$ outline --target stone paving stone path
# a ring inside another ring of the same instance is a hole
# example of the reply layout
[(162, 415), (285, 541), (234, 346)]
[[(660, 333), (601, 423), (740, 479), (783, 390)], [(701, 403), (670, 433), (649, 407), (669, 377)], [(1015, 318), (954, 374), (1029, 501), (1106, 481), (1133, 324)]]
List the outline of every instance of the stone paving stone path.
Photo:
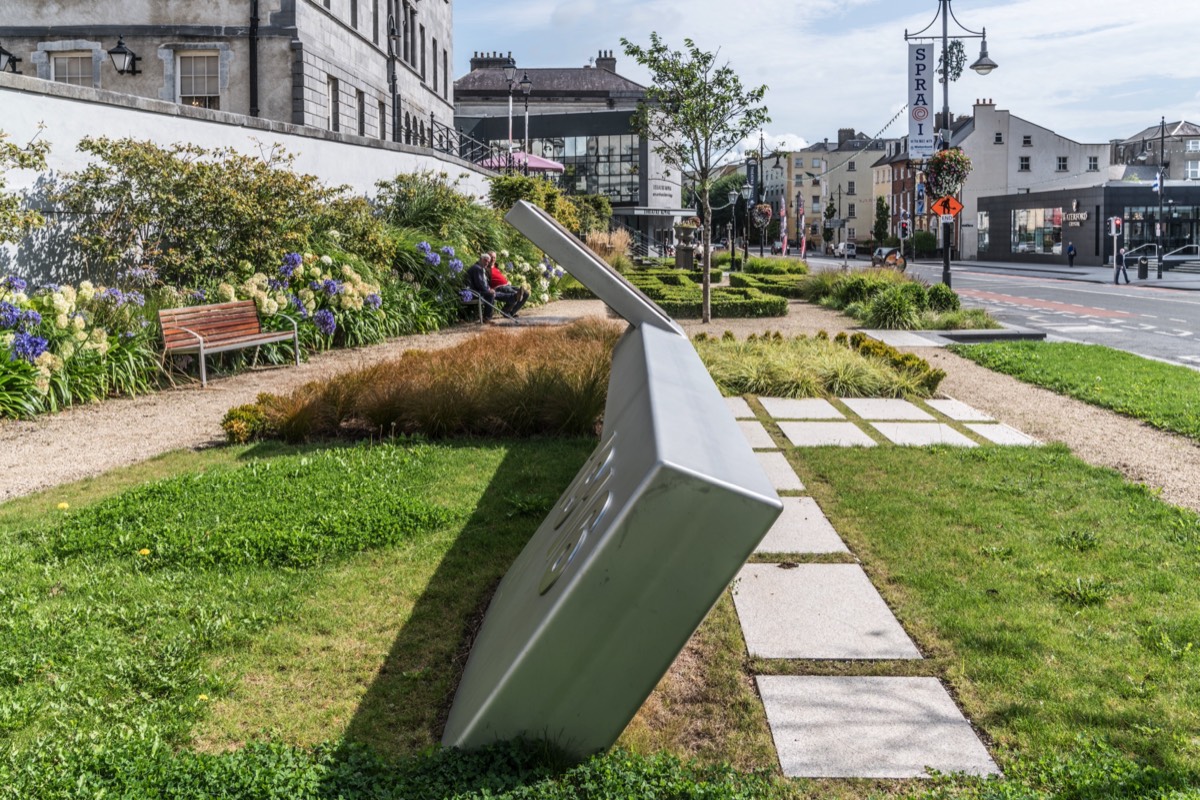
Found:
[[(805, 489), (782, 451), (782, 442), (794, 447), (948, 444), (973, 448), (981, 444), (1030, 445), (1037, 441), (956, 400), (824, 399), (756, 398), (766, 416), (759, 416), (747, 398), (727, 398), (727, 403), (783, 501), (785, 510), (755, 551), (778, 561), (745, 564), (733, 586), (734, 603), (751, 657), (794, 660), (920, 661), (923, 657), (861, 567), (851, 563), (796, 563), (786, 558), (851, 556), (850, 552), (813, 498), (797, 495)], [(927, 776), (927, 770), (997, 775), (999, 770), (948, 692), (935, 677), (858, 677), (795, 675), (760, 676), (756, 678), (783, 772), (788, 777), (910, 778)]]

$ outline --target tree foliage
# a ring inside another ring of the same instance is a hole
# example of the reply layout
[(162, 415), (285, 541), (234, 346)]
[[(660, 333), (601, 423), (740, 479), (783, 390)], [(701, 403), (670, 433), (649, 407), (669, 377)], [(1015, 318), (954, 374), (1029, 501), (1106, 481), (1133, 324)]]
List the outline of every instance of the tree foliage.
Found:
[(881, 196), (876, 199), (875, 218), (872, 232), (874, 240), (878, 243), (883, 243), (888, 236), (890, 225), (890, 208), (885, 198)]
[[(652, 82), (634, 117), (633, 128), (650, 142), (655, 152), (670, 166), (691, 177), (702, 202), (702, 219), (711, 220), (710, 194), (713, 186), (715, 166), (753, 131), (770, 121), (766, 107), (760, 105), (768, 87), (746, 88), (729, 64), (717, 65), (717, 53), (703, 51), (689, 38), (684, 39), (685, 51), (671, 49), (656, 32), (651, 32), (649, 46), (643, 48), (622, 37), (623, 52), (651, 72)], [(702, 232), (703, 274), (703, 301), (702, 322), (710, 321), (710, 297), (711, 235), (707, 225)]]
[(0, 243), (17, 241), (31, 230), (44, 224), (44, 219), (38, 211), (22, 208), (20, 198), (5, 191), (7, 184), (5, 173), (12, 169), (23, 169), (44, 170), (46, 166), (46, 156), (49, 151), (49, 142), (38, 141), (36, 136), (23, 147), (9, 141), (9, 134), (0, 129)]

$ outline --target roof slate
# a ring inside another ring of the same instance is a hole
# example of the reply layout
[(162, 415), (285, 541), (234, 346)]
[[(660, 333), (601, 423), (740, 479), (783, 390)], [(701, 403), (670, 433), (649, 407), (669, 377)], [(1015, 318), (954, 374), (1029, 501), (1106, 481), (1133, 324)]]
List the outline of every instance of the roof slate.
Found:
[[(606, 69), (590, 67), (573, 68), (537, 68), (521, 69), (522, 75), (527, 74), (532, 84), (531, 96), (554, 96), (588, 94), (645, 94), (645, 87)], [(455, 95), (486, 95), (507, 94), (510, 89), (501, 69), (493, 68), (475, 69), (455, 82)]]

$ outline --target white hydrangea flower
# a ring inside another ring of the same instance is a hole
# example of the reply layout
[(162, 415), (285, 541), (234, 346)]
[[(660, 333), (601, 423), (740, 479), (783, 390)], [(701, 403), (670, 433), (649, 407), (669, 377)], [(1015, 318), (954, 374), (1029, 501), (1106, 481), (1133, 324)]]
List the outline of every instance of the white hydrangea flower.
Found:
[(549, 302), (550, 298), (548, 293), (542, 293), (539, 297), (540, 303), (544, 304)]
[(78, 299), (83, 302), (91, 301), (95, 294), (95, 288), (91, 281), (83, 280), (78, 287)]
[(333, 260), (329, 255), (323, 255), (319, 258), (321, 263), (326, 266), (330, 266), (333, 264)]
[(235, 289), (227, 283), (221, 282), (217, 289), (217, 295), (220, 300), (224, 302), (230, 302), (236, 299)]
[(72, 326), (75, 331), (80, 331), (84, 330), (85, 326), (85, 321), (83, 317), (78, 315), (73, 317), (71, 321)]
[(70, 324), (70, 320), (65, 313), (61, 313), (56, 316), (55, 323), (56, 327), (61, 330), (65, 330)]

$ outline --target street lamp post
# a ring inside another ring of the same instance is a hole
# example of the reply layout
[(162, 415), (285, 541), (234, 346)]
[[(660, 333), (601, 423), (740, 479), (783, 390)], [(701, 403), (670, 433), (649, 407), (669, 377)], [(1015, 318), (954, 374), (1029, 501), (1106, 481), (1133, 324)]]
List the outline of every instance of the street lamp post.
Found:
[(503, 66), (503, 72), (508, 88), (508, 114), (507, 171), (511, 172), (513, 160), (513, 149), (514, 145), (513, 130), (513, 92), (517, 67), (515, 62), (510, 53)]
[(1156, 274), (1157, 279), (1162, 279), (1164, 254), (1163, 237), (1165, 225), (1163, 215), (1163, 202), (1166, 176), (1164, 172), (1165, 158), (1165, 116), (1162, 116), (1160, 124), (1160, 141), (1158, 175), (1158, 216), (1156, 230), (1157, 267)]
[(530, 141), (529, 132), (529, 97), (532, 87), (532, 83), (526, 71), (519, 84), (524, 98), (524, 142), (523, 149), (525, 153), (526, 170), (528, 173), (529, 155), (529, 145)]
[[(981, 75), (988, 75), (997, 65), (988, 55), (986, 37), (986, 28), (978, 32), (967, 28), (955, 18), (951, 6), (951, 0), (938, 0), (939, 6), (934, 19), (927, 27), (911, 35), (905, 30), (905, 41), (914, 40), (937, 40), (937, 36), (922, 36), (940, 17), (942, 22), (941, 43), (941, 81), (943, 85), (943, 104), (940, 150), (950, 150), (952, 129), (949, 106), (949, 81), (958, 77), (951, 74), (948, 22), (953, 17), (961, 32), (956, 34), (957, 38), (981, 38), (980, 57), (969, 67)], [(943, 255), (943, 272), (942, 281), (948, 288), (951, 284), (950, 259), (950, 241), (953, 235), (953, 221), (942, 221)]]
[[(755, 200), (756, 204), (762, 203), (765, 198), (765, 180), (764, 176), (765, 170), (765, 148), (764, 131), (760, 128), (760, 146), (758, 150), (758, 168), (757, 184), (754, 188)], [(760, 257), (764, 256), (764, 244), (767, 226), (760, 226)], [(775, 161), (772, 169), (779, 169), (781, 154), (777, 149), (772, 155)]]
[(400, 135), (398, 99), (398, 92), (395, 60), (396, 56), (395, 45), (399, 38), (394, 16), (389, 14), (387, 20), (387, 44), (388, 82), (391, 101), (391, 115), (392, 141), (400, 142)]

